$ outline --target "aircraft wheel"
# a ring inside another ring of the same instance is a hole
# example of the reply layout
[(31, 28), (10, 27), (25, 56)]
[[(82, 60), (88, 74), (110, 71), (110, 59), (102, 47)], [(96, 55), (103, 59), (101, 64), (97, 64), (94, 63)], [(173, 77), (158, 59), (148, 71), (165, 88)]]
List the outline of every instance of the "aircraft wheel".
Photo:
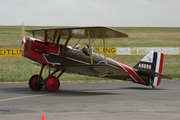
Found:
[[(42, 89), (43, 85), (44, 84), (37, 84), (38, 76), (40, 75), (33, 75), (29, 80), (29, 87), (34, 91), (38, 91)], [(41, 78), (40, 76), (40, 80), (43, 80), (42, 76)]]
[(45, 89), (50, 92), (55, 92), (59, 89), (60, 83), (57, 77), (53, 76), (50, 76), (46, 78), (45, 83)]

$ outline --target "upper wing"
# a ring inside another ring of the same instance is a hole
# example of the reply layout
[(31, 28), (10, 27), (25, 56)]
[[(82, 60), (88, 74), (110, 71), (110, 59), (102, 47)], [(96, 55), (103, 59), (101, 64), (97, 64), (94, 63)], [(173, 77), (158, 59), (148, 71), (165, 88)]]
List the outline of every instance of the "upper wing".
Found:
[[(91, 37), (89, 38), (116, 38), (127, 37), (129, 36), (123, 33), (118, 31), (111, 28), (105, 27), (70, 27), (68, 28), (56, 28), (42, 29), (26, 30), (26, 31), (36, 35), (44, 37), (47, 32), (50, 33), (55, 34), (53, 33), (57, 32), (62, 35), (66, 35), (71, 37), (72, 38), (78, 38), (76, 39), (83, 38), (87, 38)], [(88, 33), (90, 36), (88, 37)]]

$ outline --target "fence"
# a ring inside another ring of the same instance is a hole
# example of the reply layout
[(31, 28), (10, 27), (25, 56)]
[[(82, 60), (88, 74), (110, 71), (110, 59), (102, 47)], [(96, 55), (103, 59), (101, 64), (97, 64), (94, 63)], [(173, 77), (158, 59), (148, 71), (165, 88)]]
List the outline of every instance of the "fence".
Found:
[[(148, 52), (153, 51), (161, 52), (167, 55), (180, 55), (180, 47), (107, 47), (106, 50), (106, 55), (108, 56), (125, 55), (146, 55)], [(0, 58), (7, 57), (21, 57), (22, 55), (22, 48), (1, 48), (0, 51)], [(97, 50), (101, 53), (104, 54), (104, 48), (103, 47), (95, 49)]]

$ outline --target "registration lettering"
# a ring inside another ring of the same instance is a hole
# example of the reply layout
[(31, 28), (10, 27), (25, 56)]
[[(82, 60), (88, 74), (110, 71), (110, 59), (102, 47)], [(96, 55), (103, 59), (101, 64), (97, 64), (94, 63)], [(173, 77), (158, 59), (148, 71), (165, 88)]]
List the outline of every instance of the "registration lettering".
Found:
[(149, 64), (143, 63), (139, 63), (138, 67), (140, 68), (147, 69), (151, 69), (151, 65)]

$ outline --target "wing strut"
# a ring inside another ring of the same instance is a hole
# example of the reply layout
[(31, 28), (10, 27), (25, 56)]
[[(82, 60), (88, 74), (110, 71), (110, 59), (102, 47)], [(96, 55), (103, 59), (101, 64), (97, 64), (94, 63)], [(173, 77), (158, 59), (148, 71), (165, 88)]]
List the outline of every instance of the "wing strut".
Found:
[(57, 31), (55, 31), (53, 37), (52, 43), (54, 44), (55, 43), (55, 39), (57, 35)]
[(104, 54), (104, 58), (105, 64), (107, 62), (106, 57), (106, 47), (105, 38), (103, 34), (103, 43), (104, 49), (103, 50)]
[(88, 29), (88, 33), (89, 45), (90, 57), (91, 64), (93, 64), (92, 53), (91, 43), (90, 36), (90, 31)]
[(47, 30), (45, 30), (44, 33), (44, 40), (47, 41), (47, 36), (48, 38), (47, 34)]
[(69, 36), (66, 41), (61, 51), (63, 52), (65, 49), (68, 43), (71, 38), (71, 36)]

